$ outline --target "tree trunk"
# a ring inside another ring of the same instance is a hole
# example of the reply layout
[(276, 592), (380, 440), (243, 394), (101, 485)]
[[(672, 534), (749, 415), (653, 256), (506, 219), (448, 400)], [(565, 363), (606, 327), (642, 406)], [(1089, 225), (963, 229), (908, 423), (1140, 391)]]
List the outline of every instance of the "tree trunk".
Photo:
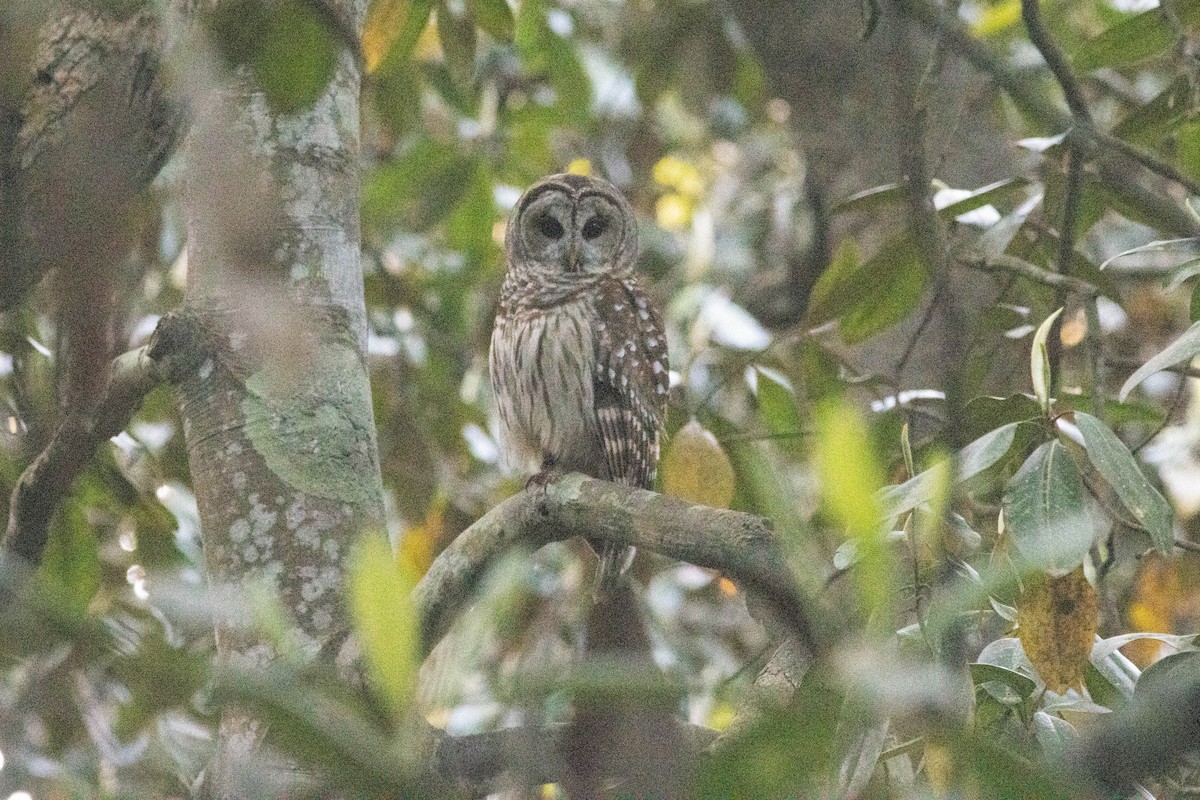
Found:
[[(360, 530), (383, 525), (382, 493), (365, 351), (367, 335), (360, 258), (358, 161), (360, 71), (352, 55), (344, 52), (324, 93), (312, 107), (287, 116), (274, 111), (242, 70), (220, 78), (214, 95), (196, 107), (187, 153), (188, 278), (187, 309), (193, 365), (179, 387), (191, 469), (200, 513), (208, 577), (212, 586), (266, 584), (294, 622), (294, 636), (308, 655), (335, 654), (349, 626), (343, 604), (345, 564)], [(226, 712), (221, 725), (216, 760), (208, 777), (207, 793), (229, 797), (254, 789), (238, 785), (237, 766), (254, 751), (263, 732), (259, 723), (237, 712)], [(270, 644), (246, 635), (235, 618), (217, 621), (218, 659), (258, 667), (278, 656)], [(362, 25), (365, 0), (331, 3), (355, 31)]]

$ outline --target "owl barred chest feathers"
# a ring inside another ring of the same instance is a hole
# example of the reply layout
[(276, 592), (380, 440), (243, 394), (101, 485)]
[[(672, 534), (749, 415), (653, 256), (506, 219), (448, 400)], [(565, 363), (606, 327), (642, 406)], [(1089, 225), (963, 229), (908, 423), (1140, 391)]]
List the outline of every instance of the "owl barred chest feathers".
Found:
[(496, 392), (503, 449), (511, 467), (531, 472), (548, 466), (559, 472), (577, 471), (602, 478), (649, 488), (654, 480), (668, 388), (666, 344), (657, 315), (635, 280), (606, 281), (550, 308), (516, 308), (500, 314), (493, 337), (491, 372)]

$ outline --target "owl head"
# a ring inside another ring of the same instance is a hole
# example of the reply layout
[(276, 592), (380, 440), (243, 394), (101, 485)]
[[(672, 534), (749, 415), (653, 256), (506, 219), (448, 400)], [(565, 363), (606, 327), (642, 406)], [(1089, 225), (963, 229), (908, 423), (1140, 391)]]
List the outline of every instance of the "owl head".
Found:
[(630, 272), (636, 259), (638, 248), (636, 217), (630, 204), (614, 186), (600, 179), (572, 174), (557, 174), (546, 177), (528, 189), (518, 202), (507, 228), (506, 241), (509, 269), (526, 272), (530, 278), (556, 284), (599, 275)]

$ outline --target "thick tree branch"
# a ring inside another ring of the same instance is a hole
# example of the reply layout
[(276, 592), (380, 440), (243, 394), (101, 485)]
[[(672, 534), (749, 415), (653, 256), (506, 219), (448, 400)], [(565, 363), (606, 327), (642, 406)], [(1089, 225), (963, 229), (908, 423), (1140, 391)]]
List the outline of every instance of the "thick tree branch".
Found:
[(151, 354), (153, 345), (147, 345), (119, 356), (112, 363), (112, 378), (105, 396), (92, 415), (72, 414), (65, 417), (44, 449), (23, 472), (13, 491), (3, 549), (33, 564), (40, 561), (55, 508), (90, 462), (95, 451), (102, 443), (124, 429), (147, 393), (162, 380), (163, 369)]
[(103, 256), (124, 249), (135, 196), (151, 180), (173, 150), (184, 114), (165, 90), (160, 68), (166, 38), (156, 9), (148, 6), (126, 14), (89, 3), (67, 3), (45, 18), (28, 64), (5, 64), (21, 71), (20, 106), (8, 108), (0, 125), (0, 302), (0, 310), (13, 309), (48, 270), (60, 268), (77, 295), (82, 282), (95, 279), (94, 270), (114, 271), (115, 265)]
[[(806, 657), (826, 652), (828, 639), (810, 630), (807, 599), (800, 594), (767, 520), (753, 515), (691, 504), (681, 500), (574, 474), (526, 490), (501, 503), (462, 533), (437, 558), (414, 592), (426, 653), (442, 638), (491, 563), (512, 547), (535, 548), (578, 535), (641, 547), (701, 566), (718, 569), (746, 590), (748, 607), (765, 624), (772, 639), (780, 643), (756, 681), (725, 741), (751, 728), (761, 702), (785, 703), (801, 680)], [(565, 728), (509, 730), (460, 738), (438, 736), (436, 772), (469, 788), (480, 789), (505, 771), (519, 780), (540, 782), (557, 779), (565, 770), (561, 744), (569, 739)], [(696, 755), (714, 743), (715, 732), (676, 721), (688, 750)], [(584, 691), (616, 691), (585, 670), (579, 676)], [(609, 668), (603, 674), (622, 674), (621, 696), (632, 690), (628, 670)], [(644, 691), (655, 691), (654, 685), (643, 681)]]
[(414, 592), (426, 654), (442, 638), (490, 564), (513, 547), (537, 548), (548, 543), (580, 536), (648, 549), (676, 559), (718, 570), (769, 605), (781, 624), (786, 626), (810, 654), (818, 657), (826, 651), (829, 641), (811, 628), (810, 601), (799, 592), (767, 519), (755, 515), (691, 504), (685, 501), (571, 473), (540, 487), (532, 487), (502, 502), (460, 534), (450, 546), (439, 555)]

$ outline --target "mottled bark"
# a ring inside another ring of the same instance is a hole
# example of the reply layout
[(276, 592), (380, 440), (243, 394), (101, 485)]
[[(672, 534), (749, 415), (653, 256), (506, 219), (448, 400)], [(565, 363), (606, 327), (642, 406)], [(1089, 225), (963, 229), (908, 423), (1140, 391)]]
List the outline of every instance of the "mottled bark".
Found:
[(464, 531), (437, 557), (413, 593), (421, 620), (422, 641), (426, 654), (441, 639), (491, 562), (515, 546), (536, 547), (576, 536), (585, 536), (624, 546), (636, 546), (697, 565), (717, 569), (751, 593), (761, 605), (750, 603), (752, 614), (767, 609), (775, 622), (801, 643), (810, 654), (823, 655), (831, 644), (832, 632), (812, 630), (811, 601), (802, 595), (767, 519), (750, 514), (709, 507), (572, 473), (506, 499)]
[(0, 312), (16, 307), (46, 273), (56, 272), (52, 299), (57, 317), (58, 420), (45, 420), (35, 440), (46, 447), (24, 472), (14, 489), (4, 541), (5, 553), (34, 563), (40, 559), (54, 510), (106, 437), (103, 416), (126, 399), (127, 384), (112, 387), (117, 270), (129, 250), (129, 219), (136, 196), (153, 177), (171, 151), (182, 115), (164, 88), (159, 68), (165, 45), (162, 21), (150, 7), (123, 14), (92, 5), (17, 3), (0, 11), (0, 50), (5, 54), (0, 83)]
[(135, 194), (151, 180), (172, 150), (181, 119), (179, 107), (170, 100), (159, 70), (166, 39), (160, 18), (150, 5), (125, 16), (104, 9), (103, 5), (62, 3), (49, 7), (32, 53), (22, 61), (19, 48), (4, 69), (20, 72), (18, 77), (8, 74), (0, 154), (0, 311), (15, 307), (44, 274), (56, 267), (71, 272), (67, 286), (78, 290), (80, 281), (115, 271), (116, 265), (107, 261), (126, 234), (126, 217)]
[[(264, 582), (292, 617), (301, 647), (314, 655), (349, 628), (343, 604), (345, 564), (360, 530), (382, 525), (382, 492), (365, 355), (366, 328), (359, 246), (359, 71), (352, 54), (343, 52), (327, 89), (311, 108), (286, 116), (271, 109), (245, 72), (224, 76), (216, 93), (198, 105), (188, 149), (187, 191), (189, 279), (187, 306), (197, 334), (188, 346), (200, 358), (179, 386), (192, 475), (200, 512), (208, 577), (213, 584)], [(221, 725), (218, 755), (208, 790), (214, 794), (237, 794), (237, 763), (256, 746), (261, 731), (252, 719), (228, 710)], [(217, 622), (218, 658), (233, 664), (262, 665), (276, 656), (268, 645), (234, 636), (231, 626)], [(340, 9), (358, 27), (366, 4), (357, 0)]]

